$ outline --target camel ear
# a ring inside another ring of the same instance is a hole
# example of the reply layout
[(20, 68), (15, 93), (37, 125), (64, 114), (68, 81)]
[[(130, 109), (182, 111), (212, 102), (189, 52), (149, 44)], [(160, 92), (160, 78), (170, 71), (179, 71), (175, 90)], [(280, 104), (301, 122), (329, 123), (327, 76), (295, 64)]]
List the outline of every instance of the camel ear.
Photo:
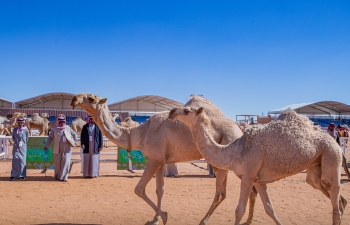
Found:
[(96, 99), (94, 95), (89, 95), (88, 97), (89, 103), (91, 103)]
[(201, 114), (204, 110), (203, 106), (202, 108), (201, 106), (196, 112), (197, 115)]
[(103, 104), (106, 103), (107, 99), (108, 98), (104, 98), (100, 100), (99, 103), (99, 104)]

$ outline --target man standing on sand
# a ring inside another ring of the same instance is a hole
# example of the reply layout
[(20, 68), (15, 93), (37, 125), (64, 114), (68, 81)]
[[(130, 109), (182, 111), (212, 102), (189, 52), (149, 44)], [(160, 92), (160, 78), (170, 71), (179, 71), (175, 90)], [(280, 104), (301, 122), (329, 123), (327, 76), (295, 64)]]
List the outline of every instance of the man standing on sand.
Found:
[(70, 166), (70, 161), (72, 153), (72, 147), (76, 147), (75, 146), (77, 139), (76, 133), (68, 126), (66, 124), (66, 118), (60, 115), (57, 120), (57, 125), (53, 127), (50, 133), (44, 148), (46, 151), (54, 139), (54, 146), (53, 150), (54, 156), (54, 171), (55, 179), (63, 181), (68, 183), (68, 177)]
[(13, 150), (12, 167), (10, 181), (12, 181), (16, 179), (25, 179), (26, 177), (26, 162), (27, 144), (29, 136), (29, 134), (28, 130), (25, 125), (25, 121), (24, 118), (19, 118), (17, 119), (18, 127), (13, 130), (12, 134), (12, 138), (14, 142), (13, 145)]
[(83, 126), (81, 134), (81, 147), (83, 150), (83, 176), (86, 178), (95, 178), (99, 176), (100, 161), (99, 163), (100, 156), (99, 154), (103, 147), (103, 136), (101, 131), (95, 123), (93, 118), (90, 115), (88, 118), (88, 123)]

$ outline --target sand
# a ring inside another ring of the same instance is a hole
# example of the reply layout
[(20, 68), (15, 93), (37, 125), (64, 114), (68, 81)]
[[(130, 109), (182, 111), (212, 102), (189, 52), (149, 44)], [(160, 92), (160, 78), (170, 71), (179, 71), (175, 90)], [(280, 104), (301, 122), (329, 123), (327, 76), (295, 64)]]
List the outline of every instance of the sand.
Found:
[[(140, 198), (134, 194), (134, 189), (141, 176), (143, 171), (137, 171), (133, 174), (126, 171), (116, 171), (116, 163), (101, 163), (101, 173), (99, 178), (91, 179), (84, 179), (80, 171), (80, 163), (74, 165), (67, 183), (53, 180), (53, 171), (48, 171), (46, 176), (39, 170), (27, 170), (27, 180), (9, 181), (11, 162), (0, 161), (0, 205), (1, 213), (0, 224), (33, 224), (37, 225), (72, 224), (144, 224), (154, 216), (154, 211)], [(200, 164), (178, 163), (179, 176), (174, 178), (165, 178), (165, 191), (163, 199), (163, 210), (168, 212), (168, 225), (175, 225), (198, 224), (204, 216), (212, 203), (215, 191), (215, 179), (209, 177), (206, 169), (206, 164)], [(309, 186), (305, 181), (306, 173), (301, 173), (268, 185), (270, 196), (277, 214), (283, 224), (332, 224), (332, 209), (330, 201), (320, 192)], [(207, 224), (234, 224), (234, 212), (238, 201), (240, 180), (230, 171), (228, 176), (227, 197), (213, 214)], [(274, 224), (272, 219), (265, 213), (259, 197), (256, 204), (253, 224)], [(350, 201), (350, 183), (342, 170), (341, 194)], [(147, 187), (146, 193), (152, 200), (156, 202), (155, 183), (154, 177)], [(343, 225), (350, 224), (350, 211), (348, 206), (345, 211), (342, 222)], [(103, 151), (115, 151), (115, 147), (111, 146)], [(346, 154), (350, 160), (350, 150)], [(247, 211), (242, 222), (247, 218)], [(102, 156), (110, 158), (115, 156)]]

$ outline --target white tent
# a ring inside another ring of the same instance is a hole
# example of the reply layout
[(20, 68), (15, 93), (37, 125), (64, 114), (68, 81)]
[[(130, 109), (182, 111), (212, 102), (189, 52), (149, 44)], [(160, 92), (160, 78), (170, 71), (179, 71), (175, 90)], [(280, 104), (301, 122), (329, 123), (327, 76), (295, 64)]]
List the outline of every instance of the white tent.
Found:
[(350, 106), (346, 104), (340, 102), (332, 101), (319, 101), (321, 102), (304, 103), (288, 105), (278, 109), (273, 110), (268, 112), (268, 114), (279, 114), (283, 112), (285, 110), (289, 108), (295, 111), (300, 114), (311, 115), (350, 115)]

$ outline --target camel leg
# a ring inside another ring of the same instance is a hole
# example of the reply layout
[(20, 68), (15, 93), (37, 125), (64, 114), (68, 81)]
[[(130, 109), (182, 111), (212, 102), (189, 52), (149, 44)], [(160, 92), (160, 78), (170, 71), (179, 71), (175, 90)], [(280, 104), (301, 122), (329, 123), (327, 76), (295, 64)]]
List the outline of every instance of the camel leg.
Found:
[(281, 225), (281, 223), (276, 214), (272, 205), (272, 203), (269, 196), (268, 189), (266, 184), (254, 184), (255, 187), (260, 196), (261, 199), (266, 213), (272, 218), (277, 225)]
[[(322, 184), (321, 179), (321, 169), (320, 165), (316, 165), (311, 167), (307, 170), (307, 173), (306, 182), (311, 186), (316, 189), (321, 191), (326, 197), (330, 199), (330, 195)], [(342, 215), (344, 211), (347, 204), (347, 200), (341, 195), (340, 196), (339, 205), (341, 213)]]
[(340, 164), (337, 168), (336, 166), (329, 163), (327, 164), (322, 164), (321, 167), (321, 182), (325, 189), (329, 194), (331, 202), (333, 209), (332, 216), (333, 214), (333, 225), (339, 225), (341, 222), (341, 213), (339, 205), (340, 199), (340, 174), (341, 176), (340, 169)]
[(135, 194), (142, 198), (148, 204), (152, 207), (156, 214), (156, 215), (160, 215), (161, 219), (162, 217), (163, 223), (164, 225), (167, 223), (167, 219), (168, 217), (167, 212), (164, 212), (151, 201), (148, 197), (145, 192), (146, 186), (157, 170), (162, 166), (163, 162), (158, 161), (150, 159), (149, 159), (147, 163), (146, 168), (140, 180), (134, 190)]
[[(157, 202), (157, 206), (160, 210), (161, 209), (162, 199), (164, 192), (164, 178), (163, 169), (164, 165), (157, 170), (155, 175), (156, 179), (156, 186)], [(159, 215), (155, 215), (153, 220), (148, 222), (147, 224), (151, 225), (155, 225), (159, 224), (160, 217)]]
[(256, 187), (255, 189), (254, 185), (250, 193), (249, 200), (249, 214), (247, 220), (243, 225), (250, 225), (252, 222), (254, 210), (256, 200), (257, 192)]
[(239, 200), (237, 207), (235, 211), (235, 225), (239, 225), (240, 222), (245, 212), (249, 196), (250, 196), (250, 193), (253, 187), (253, 182), (254, 182), (252, 178), (242, 176), (241, 179), (240, 195)]
[(216, 169), (218, 168), (213, 167), (214, 171), (216, 175), (216, 191), (214, 199), (210, 208), (204, 218), (201, 220), (200, 225), (205, 225), (210, 217), (214, 211), (218, 206), (226, 197), (226, 193), (227, 179), (228, 171), (226, 170)]

